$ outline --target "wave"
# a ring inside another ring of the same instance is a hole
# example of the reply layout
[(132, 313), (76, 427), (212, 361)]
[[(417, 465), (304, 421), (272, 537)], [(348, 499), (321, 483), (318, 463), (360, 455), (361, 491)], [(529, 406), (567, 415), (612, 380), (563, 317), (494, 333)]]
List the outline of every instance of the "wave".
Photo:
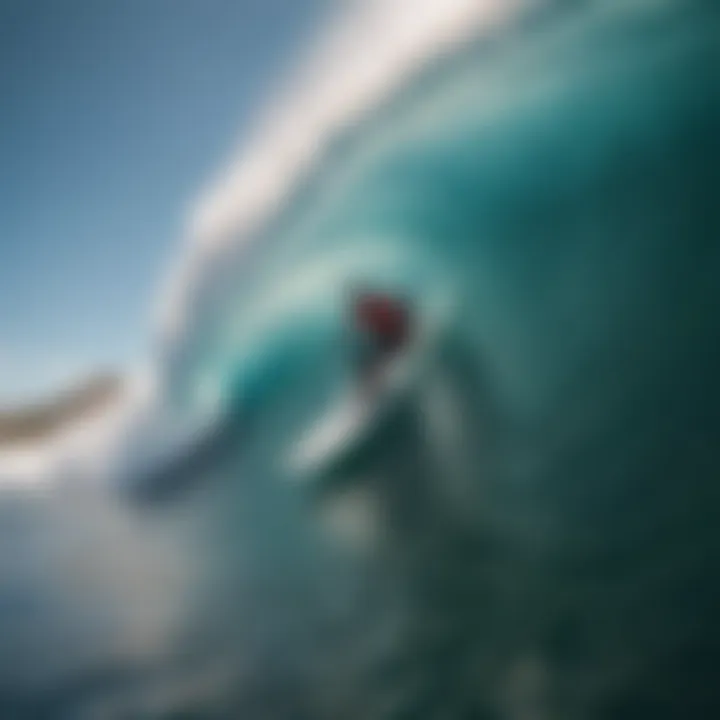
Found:
[[(231, 698), (215, 715), (297, 717), (338, 717), (378, 717), (396, 701), (413, 717), (528, 714), (505, 697), (531, 680), (568, 697), (567, 717), (594, 715), (599, 695), (625, 691), (645, 669), (655, 678), (652, 654), (664, 640), (676, 650), (718, 605), (681, 594), (659, 598), (673, 544), (664, 531), (676, 499), (698, 523), (692, 551), (701, 559), (716, 519), (697, 507), (714, 494), (703, 481), (718, 466), (708, 437), (697, 439), (698, 417), (714, 418), (717, 392), (716, 253), (696, 224), (712, 213), (715, 168), (703, 162), (716, 130), (702, 113), (717, 96), (717, 19), (702, 4), (655, 0), (537, 4), (546, 11), (494, 2), (376, 2), (354, 4), (309, 59), (191, 215), (186, 250), (164, 291), (156, 351), (110, 414), (72, 430), (51, 445), (3, 456), (2, 548), (0, 635), (0, 679), (52, 708), (58, 696), (32, 690), (63, 687), (69, 715), (85, 703), (77, 678), (110, 705), (109, 715), (159, 715), (184, 704), (183, 689), (209, 702)], [(375, 415), (349, 412), (340, 439), (324, 431), (354, 379), (346, 297), (366, 284), (399, 293), (423, 321), (442, 309), (434, 342), (411, 348), (408, 376)], [(707, 566), (680, 551), (675, 587), (698, 586)], [(163, 482), (178, 484), (183, 471), (202, 491), (167, 499)], [(324, 468), (300, 484), (296, 448), (302, 464)], [(131, 491), (155, 484), (160, 503)], [(337, 543), (336, 526), (350, 530), (349, 542)], [(80, 561), (89, 547), (96, 552), (87, 567)]]
[[(133, 371), (125, 397), (105, 418), (95, 418), (47, 442), (0, 453), (0, 488), (44, 481), (61, 474), (52, 468), (73, 463), (84, 447), (107, 456), (104, 466), (112, 465), (109, 455), (126, 455), (130, 436), (142, 439), (166, 412), (161, 407), (171, 402), (168, 388), (177, 384), (175, 377), (186, 365), (188, 356), (200, 347), (214, 319), (207, 316), (209, 302), (220, 294), (222, 285), (242, 283), (242, 265), (251, 265), (252, 247), (267, 241), (274, 223), (323, 161), (328, 148), (350, 128), (371, 122), (376, 109), (436, 60), (509, 22), (527, 2), (455, 0), (439, 3), (429, 0), (349, 2), (327, 22), (307, 56), (256, 124), (256, 131), (242, 141), (240, 150), (192, 208), (184, 247), (161, 290), (156, 345), (160, 349), (141, 371)], [(256, 307), (245, 313), (257, 327), (270, 312), (278, 315), (319, 286), (320, 280), (313, 272), (327, 272), (327, 268), (307, 269), (305, 277), (280, 293), (268, 291), (276, 307)], [(222, 315), (223, 309), (217, 301), (211, 305), (214, 315)], [(206, 396), (219, 397), (218, 387), (207, 391)], [(181, 425), (193, 424), (193, 418), (182, 418)], [(174, 436), (178, 431), (170, 429), (159, 434)], [(375, 256), (382, 265), (381, 248)], [(158, 407), (152, 413), (147, 409), (150, 404)], [(234, 268), (228, 279), (227, 265)]]

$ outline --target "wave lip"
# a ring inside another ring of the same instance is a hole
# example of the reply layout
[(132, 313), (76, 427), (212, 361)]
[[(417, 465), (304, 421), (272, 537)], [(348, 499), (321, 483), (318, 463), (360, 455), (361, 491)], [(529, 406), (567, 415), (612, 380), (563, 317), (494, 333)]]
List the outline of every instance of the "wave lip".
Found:
[(161, 334), (169, 343), (187, 327), (194, 301), (230, 249), (243, 249), (258, 239), (265, 224), (277, 215), (306, 175), (319, 163), (324, 149), (348, 127), (360, 124), (383, 102), (430, 63), (506, 23), (534, 0), (374, 0), (352, 3), (342, 16), (334, 18), (301, 68), (264, 115), (255, 130), (192, 209), (188, 225), (189, 244), (161, 294), (159, 318)]

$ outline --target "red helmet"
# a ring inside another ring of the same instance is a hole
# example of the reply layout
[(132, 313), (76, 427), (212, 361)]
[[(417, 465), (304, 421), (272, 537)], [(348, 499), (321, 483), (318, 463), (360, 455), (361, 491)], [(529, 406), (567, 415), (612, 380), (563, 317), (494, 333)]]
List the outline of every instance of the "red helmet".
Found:
[(378, 292), (365, 292), (357, 297), (354, 304), (355, 321), (361, 329), (383, 339), (389, 340), (402, 341), (406, 338), (409, 328), (409, 314), (406, 306), (400, 299)]

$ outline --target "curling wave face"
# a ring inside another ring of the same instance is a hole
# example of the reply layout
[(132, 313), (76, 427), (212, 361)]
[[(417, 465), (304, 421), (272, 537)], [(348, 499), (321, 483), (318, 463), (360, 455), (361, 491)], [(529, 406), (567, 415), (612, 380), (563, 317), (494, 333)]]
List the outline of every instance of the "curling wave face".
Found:
[[(191, 706), (202, 717), (338, 717), (663, 718), (712, 716), (718, 704), (710, 679), (719, 651), (714, 570), (720, 547), (712, 510), (717, 510), (718, 430), (718, 301), (717, 120), (720, 17), (710, 2), (544, 4), (488, 28), (506, 15), (485, 4), (453, 2), (426, 17), (389, 58), (397, 78), (368, 66), (357, 78), (357, 98), (316, 113), (292, 135), (292, 103), (277, 123), (277, 148), (261, 135), (245, 166), (263, 173), (230, 172), (197, 214), (194, 244), (169, 300), (157, 359), (134, 396), (114, 415), (47, 450), (4, 459), (3, 541), (1, 585), (0, 702), (20, 717), (92, 715), (162, 717)], [(360, 412), (350, 404), (340, 434), (322, 437), (312, 462), (293, 460), (353, 391), (353, 338), (347, 322), (348, 298), (356, 286), (385, 289), (404, 298), (418, 318), (422, 341), (409, 344), (400, 378)]]

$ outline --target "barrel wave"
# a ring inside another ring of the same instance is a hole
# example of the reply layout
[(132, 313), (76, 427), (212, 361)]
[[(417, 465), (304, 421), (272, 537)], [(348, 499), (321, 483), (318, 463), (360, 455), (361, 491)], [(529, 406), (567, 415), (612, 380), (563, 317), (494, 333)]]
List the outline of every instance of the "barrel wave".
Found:
[[(720, 664), (718, 486), (720, 451), (719, 203), (720, 15), (713, 2), (629, 1), (598, 3), (527, 3), (496, 11), (494, 2), (440, 4), (412, 34), (405, 9), (387, 18), (408, 31), (387, 40), (393, 50), (379, 75), (353, 73), (356, 101), (306, 115), (302, 91), (280, 108), (280, 117), (211, 189), (194, 217), (189, 248), (171, 275), (158, 341), (138, 388), (115, 411), (48, 447), (0, 459), (0, 638), (0, 716), (24, 718), (456, 718), (606, 720), (714, 717), (720, 708), (715, 682)], [(412, 309), (417, 329), (378, 391), (362, 392), (349, 306), (358, 287), (391, 294)]]

